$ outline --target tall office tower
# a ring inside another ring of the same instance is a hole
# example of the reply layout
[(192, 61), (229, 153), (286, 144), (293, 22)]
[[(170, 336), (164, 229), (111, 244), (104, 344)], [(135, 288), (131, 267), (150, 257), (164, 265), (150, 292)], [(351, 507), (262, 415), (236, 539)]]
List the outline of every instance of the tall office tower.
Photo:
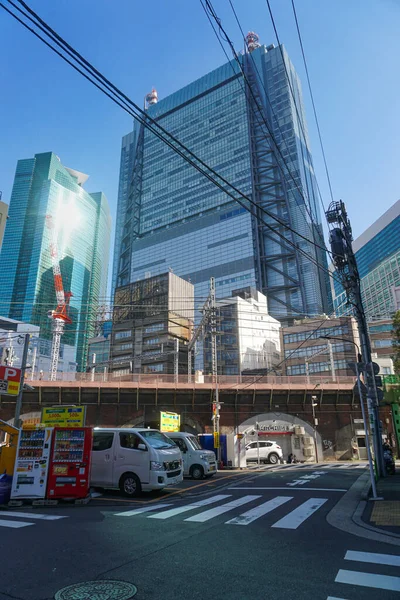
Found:
[[(400, 285), (400, 200), (398, 200), (357, 238), (353, 241), (353, 247), (361, 280), (361, 292), (365, 312), (368, 320), (390, 319), (398, 308), (397, 296)], [(336, 280), (332, 280), (332, 290), (335, 312), (338, 316), (346, 314), (351, 314), (352, 308), (347, 302), (346, 294), (340, 284)]]
[[(322, 229), (299, 78), (284, 48), (259, 45), (256, 34), (248, 34), (248, 50), (239, 57), (240, 63), (231, 61), (160, 101), (154, 89), (147, 97), (147, 113), (195, 154), (253, 201), (244, 208), (186, 162), (143, 125), (135, 123), (133, 132), (123, 139), (114, 262), (114, 288), (173, 269), (174, 273), (192, 282), (199, 302), (208, 295), (209, 277), (215, 277), (217, 297), (229, 297), (235, 288), (251, 286), (267, 296), (270, 315), (286, 323), (301, 315), (315, 315), (329, 311), (330, 291), (326, 274), (315, 262), (327, 267), (325, 251), (317, 248), (314, 243), (323, 246)], [(301, 251), (311, 255), (311, 261)]]
[(2, 267), (0, 271), (0, 315), (40, 326), (40, 338), (52, 339), (51, 322), (47, 314), (57, 306), (52, 265), (52, 249), (51, 241), (55, 239), (65, 292), (71, 291), (70, 308), (71, 324), (66, 326), (62, 342), (76, 348), (77, 370), (85, 370), (88, 339), (93, 336), (98, 303), (103, 301), (106, 292), (109, 248), (111, 224), (108, 201), (101, 192), (89, 194), (82, 188), (89, 176), (62, 165), (56, 154), (50, 152), (37, 154), (32, 158), (18, 161), (11, 198), (7, 225), (0, 257)]
[(8, 212), (8, 205), (5, 203), (1, 201), (2, 196), (0, 191), (0, 251), (1, 250), (6, 224)]

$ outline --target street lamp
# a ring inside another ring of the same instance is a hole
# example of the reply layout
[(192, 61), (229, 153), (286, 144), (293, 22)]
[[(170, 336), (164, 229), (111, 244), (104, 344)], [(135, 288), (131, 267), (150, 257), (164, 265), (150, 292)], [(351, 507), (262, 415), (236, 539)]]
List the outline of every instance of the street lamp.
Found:
[(377, 494), (375, 476), (372, 459), (370, 444), (369, 440), (368, 425), (366, 418), (360, 377), (361, 373), (359, 365), (362, 361), (362, 357), (359, 345), (355, 342), (346, 338), (326, 335), (327, 336), (318, 336), (323, 339), (334, 339), (352, 343), (357, 349), (357, 361), (355, 365), (357, 380), (357, 386), (360, 399), (360, 403), (364, 427), (368, 460), (372, 490), (373, 494), (372, 500), (378, 500)]

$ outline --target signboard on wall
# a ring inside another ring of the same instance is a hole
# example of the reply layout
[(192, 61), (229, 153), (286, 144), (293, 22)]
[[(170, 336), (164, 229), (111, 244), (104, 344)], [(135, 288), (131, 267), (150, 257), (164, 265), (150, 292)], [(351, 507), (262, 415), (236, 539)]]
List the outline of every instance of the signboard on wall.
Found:
[(18, 368), (13, 367), (0, 365), (0, 394), (16, 396), (19, 393), (22, 370)]
[(85, 419), (86, 407), (82, 406), (76, 407), (60, 407), (58, 408), (43, 408), (42, 410), (41, 423), (46, 425), (56, 427), (83, 427), (85, 424)]
[(166, 432), (180, 432), (180, 415), (176, 413), (168, 412), (164, 411), (160, 411), (160, 430)]

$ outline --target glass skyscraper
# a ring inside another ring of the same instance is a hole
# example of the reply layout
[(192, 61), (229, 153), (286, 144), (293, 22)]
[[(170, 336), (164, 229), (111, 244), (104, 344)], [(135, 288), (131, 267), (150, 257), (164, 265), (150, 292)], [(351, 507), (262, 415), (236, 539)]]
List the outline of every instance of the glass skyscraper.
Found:
[[(236, 61), (229, 62), (155, 104), (154, 95), (146, 112), (209, 166), (254, 201), (255, 205), (246, 210), (192, 167), (147, 129), (135, 122), (134, 131), (123, 138), (122, 147), (112, 291), (117, 287), (171, 270), (194, 284), (197, 304), (207, 297), (210, 277), (215, 277), (217, 297), (227, 297), (237, 288), (252, 286), (267, 295), (269, 314), (285, 322), (301, 315), (315, 315), (329, 311), (330, 291), (326, 274), (314, 262), (327, 266), (326, 254), (312, 243), (323, 245), (322, 230), (299, 79), (284, 47), (259, 46), (239, 57), (246, 79)], [(304, 240), (264, 213), (263, 208), (309, 240)], [(313, 260), (304, 257), (298, 248), (310, 255)]]
[(94, 334), (98, 303), (103, 301), (106, 292), (111, 222), (107, 198), (101, 192), (89, 194), (82, 188), (88, 176), (63, 166), (56, 155), (50, 152), (37, 154), (32, 158), (18, 161), (10, 203), (8, 220), (1, 253), (0, 287), (1, 291), (0, 315), (40, 326), (40, 337), (51, 339), (51, 321), (47, 313), (57, 307), (50, 251), (51, 232), (46, 223), (46, 216), (51, 216), (57, 240), (57, 247), (64, 289), (71, 292), (70, 309), (71, 324), (66, 326), (62, 342), (76, 347), (76, 359), (78, 371), (86, 368), (87, 342)]
[[(361, 280), (361, 292), (366, 315), (370, 320), (377, 319), (390, 318), (396, 310), (397, 306), (395, 287), (400, 286), (400, 199), (394, 204), (362, 234), (353, 242), (353, 247)], [(334, 307), (336, 315), (350, 314), (351, 308), (347, 303), (346, 295), (339, 282), (335, 280), (333, 285)]]

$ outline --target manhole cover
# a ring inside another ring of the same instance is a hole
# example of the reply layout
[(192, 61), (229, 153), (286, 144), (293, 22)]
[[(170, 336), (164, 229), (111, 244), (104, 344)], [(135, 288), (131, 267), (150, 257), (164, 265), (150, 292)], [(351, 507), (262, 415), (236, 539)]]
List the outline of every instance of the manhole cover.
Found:
[(133, 585), (129, 583), (121, 581), (105, 580), (91, 581), (75, 584), (59, 590), (55, 595), (55, 600), (130, 600), (137, 592), (137, 588)]

